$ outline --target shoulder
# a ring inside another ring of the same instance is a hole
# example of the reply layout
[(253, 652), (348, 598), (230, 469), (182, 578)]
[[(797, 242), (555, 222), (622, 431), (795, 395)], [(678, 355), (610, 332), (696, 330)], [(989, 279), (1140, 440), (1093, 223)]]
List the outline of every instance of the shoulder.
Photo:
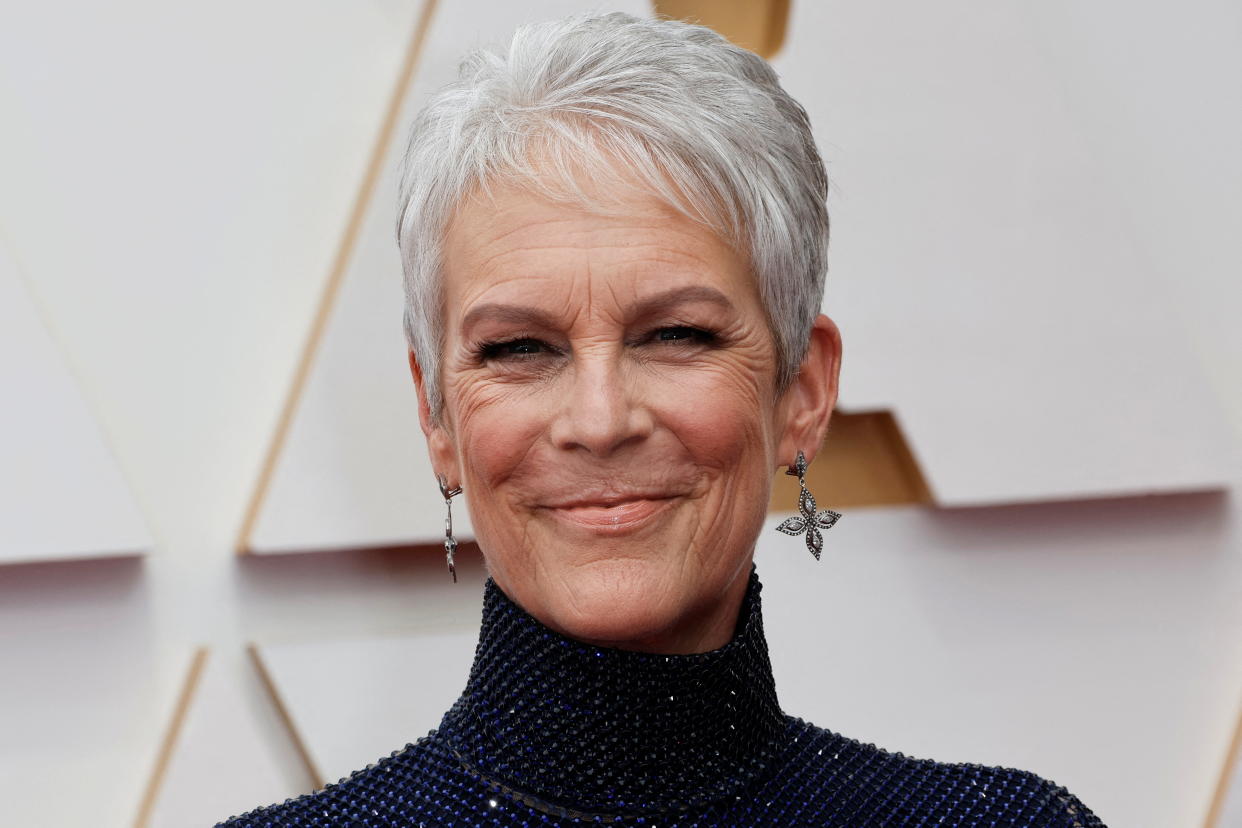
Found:
[(329, 783), (319, 790), (231, 817), (217, 824), (215, 828), (300, 828), (308, 826), (338, 825), (342, 826), (371, 825), (380, 808), (389, 811), (399, 801), (404, 808), (417, 809), (417, 804), (409, 801), (411, 796), (418, 797), (418, 781), (429, 778), (432, 772), (447, 760), (444, 750), (431, 737), (425, 737), (334, 783)]
[(814, 787), (845, 807), (855, 822), (896, 826), (921, 824), (929, 817), (942, 826), (1029, 826), (1033, 828), (1105, 828), (1102, 822), (1078, 798), (1063, 786), (1024, 769), (974, 763), (951, 763), (909, 756), (899, 751), (891, 751), (790, 717), (790, 759), (804, 778), (815, 780)]

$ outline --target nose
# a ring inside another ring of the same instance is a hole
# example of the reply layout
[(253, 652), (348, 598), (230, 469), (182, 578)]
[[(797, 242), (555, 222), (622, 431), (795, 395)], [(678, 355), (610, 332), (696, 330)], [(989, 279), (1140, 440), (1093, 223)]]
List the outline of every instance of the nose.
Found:
[(605, 352), (576, 356), (569, 379), (571, 387), (567, 388), (551, 430), (551, 438), (558, 448), (569, 450), (584, 450), (598, 457), (607, 457), (624, 447), (639, 444), (650, 435), (654, 426), (654, 420), (643, 392), (641, 379), (625, 368), (623, 356)]

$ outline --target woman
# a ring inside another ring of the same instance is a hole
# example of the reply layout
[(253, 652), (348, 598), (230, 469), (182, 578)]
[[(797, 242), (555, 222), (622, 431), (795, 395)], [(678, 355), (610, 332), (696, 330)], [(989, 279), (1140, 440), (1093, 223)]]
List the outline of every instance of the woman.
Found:
[[(517, 30), (505, 54), (476, 51), (463, 63), (460, 78), (419, 113), (405, 158), (398, 237), (405, 267), (406, 328), (423, 429), (446, 500), (464, 489), (489, 572), (479, 644), (466, 688), (436, 731), (334, 786), (227, 821), (228, 826), (522, 826), (598, 822), (671, 826), (1099, 826), (1099, 820), (1065, 788), (1022, 770), (914, 759), (819, 728), (781, 712), (773, 685), (752, 558), (775, 468), (787, 466), (800, 475), (823, 441), (836, 399), (842, 345), (838, 328), (820, 309), (828, 233), (826, 177), (803, 109), (782, 91), (768, 63), (701, 26), (611, 14), (575, 17)], [(814, 554), (837, 513), (816, 511), (810, 496), (788, 533), (804, 532)]]

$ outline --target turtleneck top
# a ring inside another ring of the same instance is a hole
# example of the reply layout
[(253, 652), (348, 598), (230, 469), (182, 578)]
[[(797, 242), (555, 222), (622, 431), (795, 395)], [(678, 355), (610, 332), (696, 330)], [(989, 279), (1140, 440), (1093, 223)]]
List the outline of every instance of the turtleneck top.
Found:
[(670, 828), (721, 826), (937, 826), (1021, 826), (1033, 828), (1103, 828), (1100, 820), (1067, 789), (1025, 770), (969, 763), (944, 763), (891, 752), (786, 715), (779, 707), (762, 624), (759, 581), (753, 568), (734, 636), (723, 648), (700, 654), (662, 655), (591, 646), (558, 634), (521, 609), (490, 579), (486, 582), (480, 635), (467, 685), (434, 732), (319, 791), (228, 819), (216, 828), (409, 827), (555, 826), (601, 823)]

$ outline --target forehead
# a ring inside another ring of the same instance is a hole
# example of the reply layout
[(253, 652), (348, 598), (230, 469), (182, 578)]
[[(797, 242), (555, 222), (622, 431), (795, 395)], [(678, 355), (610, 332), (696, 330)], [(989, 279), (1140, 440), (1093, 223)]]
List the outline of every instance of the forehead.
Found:
[(445, 297), (450, 306), (500, 296), (531, 298), (531, 294), (578, 292), (622, 301), (673, 286), (707, 284), (739, 299), (759, 299), (745, 259), (708, 227), (688, 217), (656, 197), (634, 188), (624, 195), (602, 194), (615, 201), (604, 210), (569, 201), (555, 201), (532, 189), (507, 185), (493, 187), (489, 197), (476, 192), (463, 200), (445, 233), (444, 258)]

